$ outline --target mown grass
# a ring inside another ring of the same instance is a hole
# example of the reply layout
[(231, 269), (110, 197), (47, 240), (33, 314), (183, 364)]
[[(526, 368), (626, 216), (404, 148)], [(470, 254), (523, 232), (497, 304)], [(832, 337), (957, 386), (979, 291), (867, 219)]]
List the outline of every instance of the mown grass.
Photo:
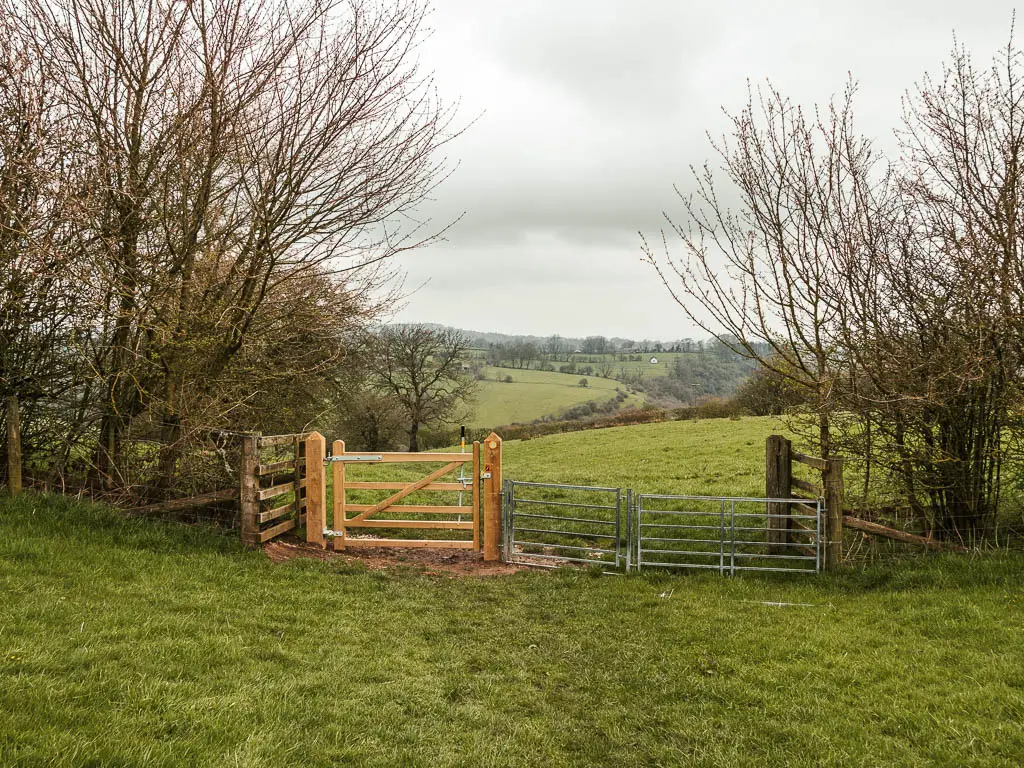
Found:
[[(515, 423), (526, 423), (549, 416), (555, 416), (573, 406), (592, 401), (604, 402), (614, 398), (617, 389), (625, 389), (624, 385), (611, 379), (525, 369), (484, 368), (487, 379), (479, 382), (470, 426), (488, 428)], [(624, 405), (639, 405), (643, 400), (633, 394)], [(587, 378), (588, 387), (579, 387), (580, 378)], [(500, 381), (510, 375), (512, 382)]]
[(522, 573), (512, 577), (447, 579), (406, 571), (372, 573), (344, 565), (297, 561), (275, 567), (259, 553), (241, 551), (235, 538), (212, 530), (125, 519), (99, 507), (27, 494), (16, 503), (0, 500), (0, 765), (20, 766), (616, 765), (994, 765), (1018, 765), (1024, 752), (1024, 656), (1019, 645), (1024, 625), (1024, 558), (1016, 554), (924, 558), (818, 578), (685, 576), (595, 577), (589, 572)]

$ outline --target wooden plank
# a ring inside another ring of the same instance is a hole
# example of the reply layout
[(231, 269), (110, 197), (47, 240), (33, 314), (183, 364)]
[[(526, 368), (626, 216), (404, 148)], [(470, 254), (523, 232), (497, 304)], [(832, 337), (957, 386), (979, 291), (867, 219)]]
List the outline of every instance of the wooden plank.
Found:
[(241, 464), (239, 472), (240, 480), (241, 536), (244, 547), (254, 547), (261, 543), (258, 519), (259, 509), (258, 490), (259, 480), (256, 470), (259, 458), (258, 436), (247, 436), (242, 438), (242, 451)]
[(414, 520), (381, 520), (374, 518), (354, 523), (350, 522), (345, 523), (347, 527), (373, 528), (394, 528), (472, 530), (473, 521), (436, 521)]
[(429, 453), (417, 452), (413, 453), (389, 452), (377, 454), (375, 451), (373, 455), (381, 455), (381, 461), (372, 463), (402, 463), (455, 462), (459, 464), (471, 462), (473, 457), (469, 454), (453, 453)]
[(967, 549), (958, 545), (946, 543), (884, 526), (880, 524), (864, 520), (845, 514), (842, 519), (845, 526), (870, 534), (906, 543), (920, 545), (936, 551), (950, 551), (963, 552)]
[(375, 505), (371, 509), (361, 512), (354, 520), (361, 520), (383, 511), (397, 501), (408, 496), (442, 476), (456, 469), (463, 462), (451, 462), (413, 483), (397, 493)]
[[(363, 482), (347, 481), (344, 486), (348, 490), (399, 490), (404, 488), (410, 483), (406, 482)], [(425, 491), (459, 491), (468, 490), (461, 482), (436, 482), (419, 489)]]
[(437, 540), (415, 539), (395, 539), (363, 538), (347, 537), (346, 547), (387, 547), (422, 548), (473, 549), (473, 544), (471, 540)]
[(483, 521), (483, 549), (485, 561), (495, 561), (500, 558), (501, 528), (502, 463), (502, 439), (493, 431), (483, 442), (483, 474), (489, 476), (485, 479)]
[(794, 477), (790, 479), (791, 486), (811, 494), (816, 497), (821, 497), (823, 492), (821, 487), (812, 483)]
[(481, 482), (480, 478), (481, 454), (481, 447), (479, 441), (474, 441), (473, 446), (472, 484), (473, 530), (473, 547), (476, 551), (480, 549), (480, 490)]
[[(395, 513), (440, 514), (452, 515), (453, 514), (462, 514), (469, 515), (472, 511), (470, 507), (464, 506), (463, 507), (452, 505), (441, 506), (423, 505), (413, 505), (391, 505), (388, 510)], [(346, 503), (345, 509), (350, 512), (365, 512), (373, 509), (375, 505), (367, 504), (358, 504)]]
[(807, 557), (817, 557), (817, 553), (815, 549), (810, 547), (804, 546), (799, 546), (790, 548), (798, 553)]
[[(801, 514), (816, 516), (818, 512), (817, 508), (801, 503), (796, 503), (794, 504), (786, 505), (791, 507), (796, 511)], [(796, 522), (795, 520), (790, 522)]]
[(297, 524), (295, 520), (291, 519), (292, 520), (287, 520), (267, 530), (260, 532), (259, 537), (260, 543), (263, 543), (279, 535), (295, 528)]
[(260, 512), (257, 517), (259, 523), (264, 523), (272, 521), (295, 511), (292, 502), (267, 511)]
[(213, 504), (218, 502), (239, 499), (241, 489), (229, 488), (187, 498), (175, 499), (134, 508), (127, 511), (129, 515), (139, 515), (178, 511)]
[[(289, 481), (284, 483), (270, 487), (265, 489), (259, 490), (257, 496), (260, 501), (262, 501), (296, 491), (296, 483)], [(307, 480), (303, 479), (297, 484), (300, 489), (306, 486)]]
[[(333, 506), (332, 529), (342, 534), (334, 538), (332, 546), (335, 551), (345, 550), (346, 532), (346, 468), (343, 462), (332, 462)], [(337, 440), (332, 445), (332, 455), (341, 457), (345, 452), (345, 441)]]
[(293, 444), (293, 471), (294, 493), (292, 504), (296, 514), (296, 520), (303, 509), (303, 481), (305, 478), (305, 461), (303, 453), (304, 443), (298, 436), (295, 436)]
[(19, 403), (17, 396), (11, 395), (6, 400), (6, 415), (7, 429), (8, 491), (13, 498), (21, 493), (23, 487), (22, 472), (22, 448)]
[(324, 464), (326, 449), (326, 440), (320, 433), (314, 432), (305, 440), (305, 450), (307, 461), (305, 482), (307, 495), (306, 521), (306, 542), (325, 546), (325, 539), (323, 533), (326, 521), (326, 474)]
[(288, 469), (305, 466), (305, 458), (299, 458), (297, 459), (289, 459), (266, 464), (260, 464), (257, 471), (260, 476), (271, 474)]
[(295, 438), (302, 440), (306, 439), (312, 434), (319, 434), (317, 433), (295, 433), (290, 434), (271, 436), (259, 436), (259, 448), (277, 446), (289, 444), (293, 444)]
[(799, 452), (794, 452), (791, 453), (792, 460), (812, 467), (821, 471), (826, 471), (828, 464), (824, 459), (807, 455)]

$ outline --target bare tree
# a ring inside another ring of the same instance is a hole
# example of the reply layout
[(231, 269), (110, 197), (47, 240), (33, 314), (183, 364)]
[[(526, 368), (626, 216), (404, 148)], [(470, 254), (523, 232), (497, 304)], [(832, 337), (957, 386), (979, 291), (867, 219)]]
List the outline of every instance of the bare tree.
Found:
[(401, 404), (405, 412), (408, 429), (410, 451), (418, 451), (417, 435), (421, 426), (440, 424), (453, 417), (458, 407), (466, 403), (474, 395), (475, 383), (463, 366), (470, 342), (458, 331), (451, 329), (434, 329), (421, 326), (386, 327), (379, 332), (370, 365), (377, 388), (393, 395)]
[(658, 247), (644, 239), (642, 252), (691, 321), (716, 336), (726, 332), (729, 346), (789, 380), (806, 392), (818, 415), (818, 450), (827, 457), (831, 449), (830, 417), (836, 408), (836, 380), (843, 362), (836, 358), (838, 329), (842, 319), (844, 277), (850, 263), (874, 248), (871, 218), (878, 192), (870, 143), (854, 132), (852, 102), (855, 89), (851, 83), (839, 102), (810, 117), (770, 85), (758, 90), (741, 113), (732, 117), (732, 135), (712, 144), (722, 163), (723, 185), (710, 165), (692, 169), (695, 187), (693, 195), (679, 194), (686, 217), (678, 223), (666, 214), (671, 232), (681, 241), (683, 256), (673, 257), (667, 232), (662, 232)]
[[(451, 137), (452, 110), (439, 101), (430, 78), (417, 72), (416, 50), (429, 7), (414, 0), (382, 6), (360, 0), (286, 3), (275, 0), (53, 0), (8, 0), (5, 19), (22, 19), (17, 29), (28, 50), (50, 67), (54, 103), (77, 130), (75, 164), (83, 179), (64, 191), (76, 204), (63, 223), (72, 229), (82, 254), (71, 270), (83, 300), (89, 303), (86, 351), (97, 381), (98, 437), (94, 458), (100, 479), (116, 476), (122, 441), (139, 417), (152, 422), (165, 449), (160, 474), (168, 481), (173, 475), (177, 446), (197, 414), (208, 414), (239, 366), (281, 332), (274, 303), (289, 295), (302, 296), (311, 277), (332, 275), (347, 287), (387, 281), (388, 269), (373, 269), (399, 251), (428, 243), (439, 232), (414, 217), (415, 208), (446, 175), (438, 151)], [(353, 308), (350, 300), (334, 307), (338, 313)]]
[(1024, 357), (1024, 261), (1024, 176), (1021, 171), (1024, 130), (1022, 54), (1012, 41), (991, 67), (978, 71), (964, 49), (957, 47), (939, 79), (927, 78), (906, 98), (899, 162), (876, 163), (869, 143), (852, 129), (852, 89), (811, 121), (772, 88), (761, 96), (759, 116), (751, 105), (734, 120), (732, 137), (716, 145), (728, 185), (739, 197), (734, 210), (724, 204), (727, 194), (709, 167), (696, 174), (697, 193), (683, 202), (688, 219), (671, 230), (682, 240), (683, 259), (671, 258), (666, 234), (657, 253), (645, 240), (644, 253), (694, 321), (732, 334), (718, 339), (760, 362), (771, 375), (796, 386), (817, 412), (820, 449), (827, 456), (837, 444), (863, 461), (866, 497), (872, 464), (897, 480), (916, 520), (939, 536), (970, 540), (988, 532), (997, 512), (1008, 443), (1018, 432), (1021, 396), (1018, 380)]

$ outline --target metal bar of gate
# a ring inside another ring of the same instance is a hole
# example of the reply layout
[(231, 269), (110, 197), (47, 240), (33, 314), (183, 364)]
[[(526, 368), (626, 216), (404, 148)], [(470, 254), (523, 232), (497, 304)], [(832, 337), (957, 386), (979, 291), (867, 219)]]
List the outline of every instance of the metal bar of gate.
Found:
[[(811, 573), (820, 571), (823, 538), (821, 534), (822, 507), (820, 499), (815, 502), (814, 515), (791, 515), (741, 510), (740, 503), (752, 503), (767, 507), (768, 503), (778, 501), (787, 504), (807, 504), (806, 500), (730, 497), (708, 497), (661, 494), (635, 494), (636, 530), (632, 535), (637, 547), (636, 561), (637, 569), (644, 566), (712, 569), (732, 575), (745, 570), (784, 571)], [(798, 534), (812, 537), (807, 544), (793, 541), (769, 542), (772, 518), (787, 518), (809, 520), (813, 528), (807, 527)], [(650, 509), (645, 504), (656, 499), (687, 502), (715, 503), (717, 510), (685, 509)], [(789, 563), (814, 563), (810, 568), (786, 567)], [(761, 526), (751, 524), (758, 517), (765, 523)], [(667, 522), (673, 519), (693, 522)]]

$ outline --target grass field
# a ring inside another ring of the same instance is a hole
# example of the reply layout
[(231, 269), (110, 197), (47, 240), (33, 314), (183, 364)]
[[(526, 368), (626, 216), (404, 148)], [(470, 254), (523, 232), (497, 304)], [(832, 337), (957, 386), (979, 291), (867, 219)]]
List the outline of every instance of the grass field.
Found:
[[(551, 415), (556, 415), (570, 407), (593, 400), (601, 402), (614, 398), (617, 389), (625, 387), (618, 382), (598, 377), (588, 377), (588, 388), (578, 386), (582, 376), (524, 369), (484, 368), (487, 379), (478, 383), (478, 393), (471, 422), (474, 427), (492, 428), (507, 424), (529, 422)], [(631, 395), (625, 406), (640, 404), (641, 399)], [(513, 380), (510, 384), (496, 379), (511, 376)]]
[(14, 766), (268, 766), (807, 765), (1017, 765), (1024, 750), (1023, 557), (919, 558), (897, 565), (823, 577), (595, 577), (585, 572), (525, 573), (509, 577), (449, 579), (399, 571), (372, 573), (336, 563), (297, 561), (275, 566), (259, 553), (241, 551), (234, 537), (205, 529), (124, 519), (99, 507), (25, 495), (17, 504), (0, 500), (0, 764)]
[(765, 492), (764, 465), (765, 440), (769, 434), (786, 432), (781, 420), (769, 417), (736, 419), (720, 419), (658, 423), (563, 434), (527, 441), (509, 441), (504, 444), (504, 473), (506, 478), (590, 485), (631, 487), (645, 493), (661, 493), (762, 496)]

